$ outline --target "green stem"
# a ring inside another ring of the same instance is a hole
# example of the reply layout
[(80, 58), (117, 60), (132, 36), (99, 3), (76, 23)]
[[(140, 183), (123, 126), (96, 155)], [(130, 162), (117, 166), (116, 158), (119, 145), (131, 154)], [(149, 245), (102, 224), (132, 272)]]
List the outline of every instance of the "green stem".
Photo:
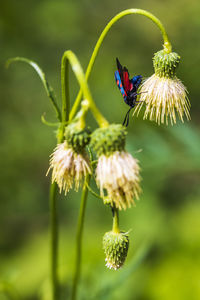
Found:
[(45, 73), (42, 70), (35, 62), (26, 58), (20, 57), (17, 57), (7, 60), (6, 65), (8, 68), (11, 63), (19, 61), (24, 62), (30, 65), (36, 71), (40, 78), (47, 94), (54, 108), (56, 113), (56, 116), (60, 122), (61, 120), (61, 115), (60, 110), (57, 104), (56, 99), (53, 88), (51, 87), (46, 79)]
[(50, 240), (51, 245), (50, 249), (51, 249), (50, 259), (51, 261), (50, 266), (51, 264), (51, 278), (52, 294), (52, 298), (53, 300), (57, 300), (59, 299), (58, 278), (58, 273), (57, 275), (58, 267), (58, 227), (57, 214), (56, 195), (57, 189), (57, 185), (55, 182), (51, 184), (50, 189), (50, 199), (49, 197), (50, 203), (50, 224), (51, 242)]
[[(78, 60), (75, 54), (70, 50), (64, 52), (62, 62), (62, 70), (64, 70), (68, 67), (68, 63), (66, 62), (69, 62), (80, 86), (83, 93), (84, 97), (88, 100), (90, 109), (94, 116), (100, 127), (106, 127), (110, 124), (107, 121), (100, 112), (92, 98), (85, 76), (79, 61)], [(66, 86), (64, 83), (64, 81), (67, 85), (68, 83), (66, 80), (65, 72), (63, 71), (62, 74), (62, 82), (63, 80), (62, 87), (62, 91), (64, 92), (63, 101), (64, 101), (65, 92)], [(76, 105), (76, 107), (73, 111), (72, 115), (74, 116), (76, 112), (78, 107)], [(70, 88), (67, 88), (67, 92), (68, 90)], [(80, 103), (79, 101), (78, 106)], [(65, 113), (65, 111), (62, 112)], [(72, 119), (71, 117), (70, 120)]]
[(70, 109), (70, 105), (69, 88), (69, 64), (66, 56), (64, 55), (63, 55), (61, 63), (61, 79), (62, 97), (62, 122), (65, 123), (69, 120), (68, 119)]
[(113, 215), (113, 226), (112, 231), (116, 233), (119, 233), (120, 232), (119, 225), (119, 213), (118, 209), (114, 206), (112, 209)]
[[(58, 227), (57, 206), (56, 196), (57, 190), (57, 186), (56, 182), (53, 182), (50, 187), (49, 199), (50, 213), (50, 246), (51, 252), (50, 256), (51, 276), (52, 298), (52, 300), (58, 300), (59, 298), (59, 287), (58, 282), (59, 284), (58, 277), (58, 231), (59, 231)], [(62, 122), (58, 132), (57, 141), (58, 144), (63, 142), (64, 138), (64, 132), (65, 124), (66, 123)], [(67, 115), (65, 120), (69, 120)]]
[(55, 123), (49, 122), (45, 119), (45, 112), (41, 117), (41, 119), (42, 123), (50, 127), (57, 127), (57, 129), (60, 123), (57, 123), (53, 122)]
[[(58, 300), (59, 298), (58, 271), (58, 227), (57, 206), (56, 195), (57, 189), (57, 185), (54, 181), (50, 187), (50, 194), (49, 198), (50, 210), (50, 221), (51, 243), (51, 258), (50, 256), (51, 262), (50, 261), (51, 268), (51, 276), (52, 296), (52, 300)], [(62, 98), (62, 112), (61, 116), (62, 120), (61, 125), (58, 131), (57, 140), (58, 144), (63, 142), (64, 138), (64, 132), (65, 126), (69, 119), (69, 114), (70, 104), (68, 84), (68, 77), (66, 74), (68, 70), (68, 66), (66, 63), (65, 59), (62, 59), (61, 66), (61, 76)]]
[[(111, 19), (102, 32), (96, 44), (91, 57), (85, 74), (86, 80), (88, 80), (90, 74), (96, 58), (98, 54), (100, 48), (108, 32), (115, 23), (119, 20), (125, 16), (133, 14), (137, 14), (142, 15), (148, 18), (156, 24), (161, 32), (161, 33), (163, 37), (164, 44), (163, 45), (166, 52), (171, 52), (171, 44), (165, 29), (163, 25), (157, 17), (147, 11), (140, 9), (128, 9), (121, 12)], [(80, 89), (70, 113), (70, 120), (72, 119), (76, 112), (81, 100), (82, 96), (82, 90)]]
[(86, 184), (88, 189), (91, 193), (92, 194), (97, 198), (103, 200), (101, 196), (99, 195), (94, 191), (93, 190), (88, 184)]
[(84, 222), (86, 206), (87, 198), (88, 194), (88, 190), (87, 186), (89, 185), (90, 177), (90, 175), (87, 175), (86, 177), (84, 186), (82, 192), (80, 209), (79, 214), (77, 230), (76, 241), (76, 257), (75, 270), (73, 282), (72, 291), (72, 300), (76, 300), (77, 298), (77, 293), (78, 283), (80, 278), (81, 268), (82, 245), (82, 241), (83, 233)]

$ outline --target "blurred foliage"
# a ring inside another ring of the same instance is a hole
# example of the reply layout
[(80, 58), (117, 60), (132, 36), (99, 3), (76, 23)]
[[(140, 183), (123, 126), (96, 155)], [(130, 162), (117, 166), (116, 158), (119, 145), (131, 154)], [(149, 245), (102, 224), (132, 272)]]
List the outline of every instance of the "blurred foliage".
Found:
[[(4, 65), (9, 57), (22, 56), (36, 61), (44, 71), (58, 98), (60, 98), (60, 61), (64, 50), (71, 49), (76, 53), (85, 69), (95, 44), (100, 33), (108, 21), (120, 10), (133, 7), (147, 9), (161, 19), (165, 26), (174, 48), (182, 57), (178, 75), (187, 87), (192, 105), (191, 111), (192, 121), (170, 127), (160, 126), (141, 119), (131, 119), (128, 130), (127, 149), (141, 161), (143, 184), (143, 194), (136, 207), (120, 214), (121, 229), (130, 230), (131, 245), (127, 261), (123, 269), (116, 272), (104, 268), (104, 255), (101, 246), (103, 234), (111, 228), (111, 214), (108, 208), (103, 205), (100, 200), (90, 196), (88, 202), (84, 238), (82, 281), (79, 289), (80, 299), (181, 300), (200, 300), (200, 201), (200, 141), (199, 137), (200, 127), (199, 119), (200, 107), (199, 97), (200, 23), (200, 2), (196, 0), (136, 1), (114, 1), (30, 0), (9, 0), (0, 2), (0, 34), (1, 56), (0, 60), (1, 138), (0, 152), (1, 166), (0, 180), (1, 184), (0, 195), (0, 300), (21, 299), (26, 300), (49, 299), (48, 258), (49, 253), (48, 234), (48, 199), (49, 179), (45, 175), (48, 165), (48, 157), (55, 145), (55, 132), (41, 123), (40, 117), (45, 111), (47, 120), (55, 122), (55, 116), (50, 103), (37, 76), (29, 66), (18, 63), (5, 70)], [(122, 63), (128, 66), (131, 74), (141, 74), (146, 77), (152, 74), (152, 57), (154, 52), (161, 49), (161, 36), (154, 24), (140, 16), (127, 16), (113, 27), (105, 41), (94, 66), (89, 82), (94, 99), (109, 121), (121, 123), (127, 110), (114, 81), (115, 57), (119, 57)], [(66, 198), (62, 195), (59, 200), (59, 214), (61, 230), (59, 271), (63, 289), (63, 300), (68, 298), (73, 272), (75, 232), (80, 198), (80, 193), (70, 192)], [(72, 102), (78, 90), (78, 86), (71, 72), (70, 85)], [(88, 121), (93, 129), (96, 125), (90, 115)]]

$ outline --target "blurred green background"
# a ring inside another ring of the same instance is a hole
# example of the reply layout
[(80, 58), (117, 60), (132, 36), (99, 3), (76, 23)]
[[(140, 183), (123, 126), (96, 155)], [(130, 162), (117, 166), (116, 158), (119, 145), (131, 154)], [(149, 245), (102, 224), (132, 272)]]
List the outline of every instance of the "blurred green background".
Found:
[[(126, 263), (122, 270), (115, 272), (105, 268), (102, 240), (103, 234), (111, 229), (111, 212), (100, 200), (90, 195), (88, 201), (84, 237), (82, 278), (79, 293), (80, 299), (169, 300), (200, 300), (200, 141), (199, 137), (200, 127), (199, 117), (200, 109), (199, 97), (200, 93), (199, 75), (200, 55), (200, 4), (198, 0), (135, 1), (85, 0), (81, 1), (65, 0), (19, 0), (1, 0), (0, 5), (0, 93), (1, 113), (0, 122), (1, 128), (0, 163), (1, 167), (0, 178), (0, 300), (21, 299), (26, 300), (49, 299), (48, 260), (49, 256), (48, 213), (48, 203), (49, 177), (45, 176), (48, 166), (49, 156), (55, 146), (55, 132), (41, 123), (40, 117), (45, 111), (47, 120), (55, 121), (54, 112), (36, 73), (29, 66), (22, 63), (16, 63), (6, 70), (4, 64), (9, 57), (22, 56), (36, 61), (44, 71), (60, 102), (60, 63), (63, 52), (69, 48), (75, 52), (85, 70), (98, 37), (109, 20), (121, 10), (133, 7), (147, 9), (158, 17), (165, 26), (175, 51), (179, 53), (182, 59), (178, 72), (178, 76), (188, 88), (191, 105), (191, 122), (179, 123), (172, 127), (160, 126), (140, 118), (131, 119), (128, 129), (127, 149), (140, 160), (143, 179), (142, 183), (143, 193), (136, 207), (120, 214), (120, 228), (126, 230), (132, 229), (130, 233), (130, 248)], [(127, 110), (114, 80), (115, 62), (116, 55), (128, 67), (131, 75), (141, 74), (145, 77), (152, 75), (152, 54), (162, 48), (162, 38), (160, 32), (151, 21), (141, 16), (127, 16), (121, 20), (112, 28), (104, 42), (94, 66), (89, 82), (93, 97), (101, 110), (110, 122), (121, 123)], [(63, 288), (63, 299), (68, 299), (73, 273), (76, 226), (80, 199), (80, 193), (70, 192), (68, 196), (59, 198), (60, 240), (59, 273)], [(69, 78), (72, 103), (78, 90), (78, 85), (72, 73)], [(97, 127), (90, 114), (88, 122), (92, 128)]]

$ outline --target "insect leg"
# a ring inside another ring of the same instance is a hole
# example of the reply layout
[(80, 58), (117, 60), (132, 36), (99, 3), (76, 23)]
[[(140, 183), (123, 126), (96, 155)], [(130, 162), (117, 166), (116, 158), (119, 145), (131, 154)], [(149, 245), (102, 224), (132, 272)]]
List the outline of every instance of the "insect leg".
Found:
[(124, 124), (127, 124), (127, 120), (128, 114), (130, 109), (129, 109), (125, 116), (123, 123), (123, 126), (127, 127), (128, 126)]
[(129, 123), (129, 114), (131, 110), (133, 107), (130, 107), (130, 108), (126, 114), (123, 122), (123, 126), (127, 127)]
[(126, 121), (127, 117), (127, 112), (126, 114), (123, 122), (123, 126), (125, 126)]
[(126, 127), (128, 127), (129, 121), (130, 109), (127, 116), (127, 120)]
[(149, 91), (146, 91), (138, 93), (135, 94), (136, 96), (142, 94), (143, 93), (147, 93)]

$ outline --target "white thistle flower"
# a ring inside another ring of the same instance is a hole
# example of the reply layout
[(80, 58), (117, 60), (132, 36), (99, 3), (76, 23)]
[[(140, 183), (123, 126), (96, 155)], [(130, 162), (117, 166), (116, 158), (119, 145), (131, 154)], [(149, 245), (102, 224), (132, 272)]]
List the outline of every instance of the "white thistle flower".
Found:
[(97, 166), (96, 171), (96, 179), (97, 183), (100, 188), (100, 193), (103, 198), (104, 196), (104, 189), (108, 190), (107, 191), (107, 196), (110, 200), (111, 205), (115, 204), (116, 208), (121, 209), (125, 209), (133, 204), (134, 204), (134, 198), (137, 199), (139, 198), (139, 194), (141, 191), (140, 184), (139, 186), (140, 181), (138, 161), (132, 157), (132, 155), (125, 151), (116, 151), (111, 154), (107, 156), (103, 154), (99, 157)]
[(146, 80), (142, 85), (140, 91), (141, 92), (139, 101), (143, 101), (136, 108), (134, 112), (138, 115), (140, 111), (143, 104), (145, 103), (146, 107), (143, 118), (146, 119), (148, 118), (152, 121), (156, 121), (160, 126), (160, 123), (165, 123), (165, 121), (168, 126), (168, 117), (172, 125), (176, 122), (176, 111), (179, 117), (182, 122), (184, 122), (183, 117), (186, 116), (187, 120), (190, 120), (190, 115), (189, 111), (190, 107), (190, 103), (187, 95), (187, 91), (185, 87), (180, 80), (176, 77), (173, 78), (161, 77), (155, 74), (154, 74)]
[(84, 178), (87, 174), (91, 174), (91, 170), (89, 164), (89, 160), (86, 153), (76, 153), (72, 148), (68, 147), (66, 140), (64, 143), (58, 144), (54, 151), (51, 155), (50, 161), (50, 165), (49, 169), (47, 173), (48, 175), (49, 170), (52, 169), (52, 182), (57, 182), (60, 192), (64, 189), (65, 194), (71, 189), (74, 183), (76, 192), (78, 190)]
[(155, 53), (153, 59), (153, 63), (155, 72), (152, 76), (145, 80), (141, 87), (140, 92), (140, 99), (141, 103), (137, 106), (133, 114), (140, 112), (141, 108), (144, 103), (146, 104), (146, 108), (144, 114), (144, 119), (148, 118), (153, 121), (156, 121), (160, 126), (160, 123), (165, 123), (165, 121), (168, 126), (168, 117), (172, 125), (176, 123), (176, 112), (183, 123), (184, 114), (189, 121), (190, 119), (190, 115), (189, 111), (190, 107), (190, 103), (187, 94), (187, 90), (183, 84), (176, 76), (176, 71), (180, 61), (180, 57), (177, 53), (173, 52), (169, 52), (165, 49)]

